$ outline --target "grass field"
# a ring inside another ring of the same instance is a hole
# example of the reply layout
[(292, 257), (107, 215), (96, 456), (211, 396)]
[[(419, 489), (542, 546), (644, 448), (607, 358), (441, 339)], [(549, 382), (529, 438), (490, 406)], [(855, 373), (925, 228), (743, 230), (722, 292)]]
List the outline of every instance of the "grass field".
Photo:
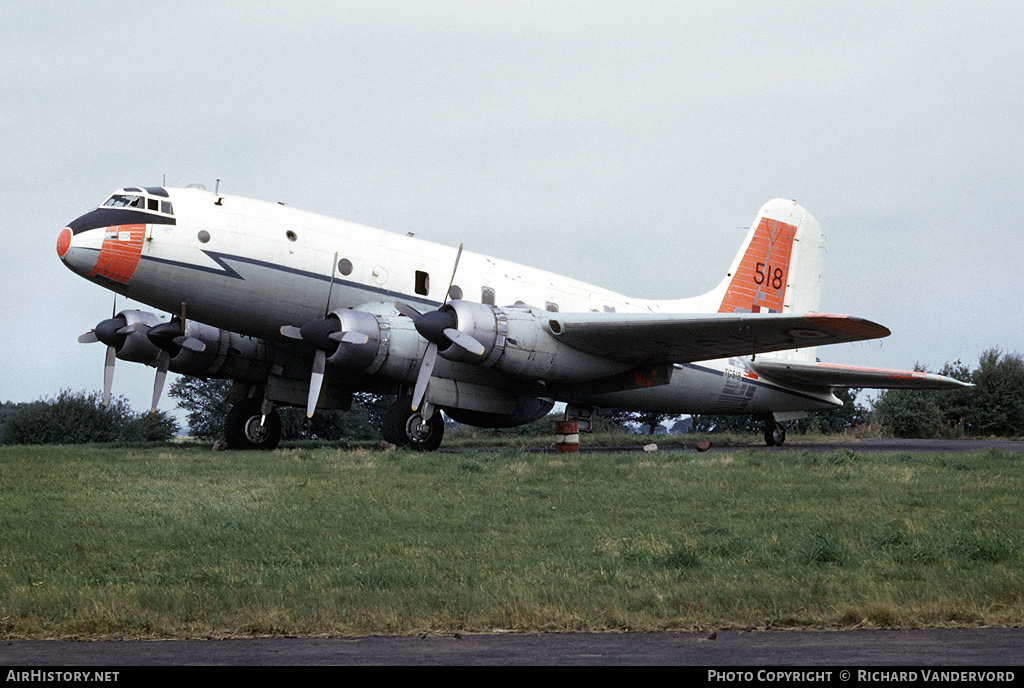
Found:
[(220, 452), (194, 447), (0, 447), (0, 637), (215, 637), (245, 635), (333, 635), (468, 631), (713, 629), (739, 627), (1014, 625), (1024, 622), (1024, 509), (1024, 455), (997, 451), (968, 454), (896, 454), (735, 450), (563, 455), (502, 451), (423, 455), (400, 451), (289, 449), (268, 453)]

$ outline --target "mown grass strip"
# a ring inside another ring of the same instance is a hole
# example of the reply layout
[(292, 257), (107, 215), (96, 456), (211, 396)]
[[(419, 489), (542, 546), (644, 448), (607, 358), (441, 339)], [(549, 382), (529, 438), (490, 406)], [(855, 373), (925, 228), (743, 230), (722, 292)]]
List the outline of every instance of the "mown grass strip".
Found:
[(1024, 588), (1019, 571), (1024, 549), (1024, 512), (1019, 508), (1024, 469), (1020, 454), (993, 451), (969, 454), (888, 454), (810, 451), (552, 455), (512, 451), (442, 454), (299, 448), (267, 453), (216, 453), (197, 448), (0, 447), (0, 633), (6, 637), (83, 635), (181, 637), (268, 634), (316, 635), (508, 630), (697, 629), (756, 626), (1017, 624), (1024, 620)]

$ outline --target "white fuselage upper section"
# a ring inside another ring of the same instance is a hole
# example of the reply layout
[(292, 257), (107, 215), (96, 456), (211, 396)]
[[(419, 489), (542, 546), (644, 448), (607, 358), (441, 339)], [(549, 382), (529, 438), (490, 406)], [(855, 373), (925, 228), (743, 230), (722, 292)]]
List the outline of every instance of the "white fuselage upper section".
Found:
[[(203, 189), (166, 189), (174, 210), (175, 224), (147, 224), (137, 267), (123, 285), (103, 284), (169, 313), (178, 311), (181, 303), (187, 303), (190, 317), (248, 335), (277, 338), (281, 324), (299, 324), (323, 315), (328, 308), (346, 308), (393, 303), (397, 299), (436, 308), (444, 299), (456, 256), (456, 248), (262, 201), (214, 194)], [(659, 312), (667, 309), (673, 312), (699, 312), (699, 298), (668, 302), (638, 299), (549, 272), (467, 251), (462, 254), (452, 290), (464, 299), (501, 306), (519, 302), (553, 311), (570, 312)], [(66, 261), (71, 268), (88, 276), (104, 238), (98, 229), (74, 234)]]

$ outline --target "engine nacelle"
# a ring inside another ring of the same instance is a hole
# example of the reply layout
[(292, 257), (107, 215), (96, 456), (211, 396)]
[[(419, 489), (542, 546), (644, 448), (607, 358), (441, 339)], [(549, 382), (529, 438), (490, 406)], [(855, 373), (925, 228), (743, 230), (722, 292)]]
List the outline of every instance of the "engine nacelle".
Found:
[[(402, 380), (415, 379), (426, 345), (417, 333), (411, 320), (403, 317), (371, 314), (365, 311), (349, 309), (339, 309), (329, 313), (326, 318), (303, 325), (303, 332), (315, 343), (319, 342), (324, 348), (329, 365), (365, 375), (380, 374), (390, 378)], [(365, 342), (331, 340), (329, 336), (337, 333), (355, 333), (367, 337)]]
[(186, 375), (202, 377), (229, 378), (250, 384), (262, 384), (269, 370), (269, 355), (264, 341), (193, 321), (186, 321), (184, 336), (201, 341), (206, 347), (202, 352), (183, 347), (170, 360), (169, 369), (173, 372)]
[(468, 301), (454, 300), (443, 306), (440, 311), (454, 314), (457, 323), (454, 329), (470, 336), (484, 347), (483, 354), (477, 355), (453, 343), (438, 349), (439, 355), (449, 360), (472, 363), (515, 375), (535, 379), (557, 381), (575, 381), (602, 378), (629, 369), (629, 365), (592, 355), (566, 345), (556, 339), (548, 327), (549, 312), (528, 306), (496, 307)]

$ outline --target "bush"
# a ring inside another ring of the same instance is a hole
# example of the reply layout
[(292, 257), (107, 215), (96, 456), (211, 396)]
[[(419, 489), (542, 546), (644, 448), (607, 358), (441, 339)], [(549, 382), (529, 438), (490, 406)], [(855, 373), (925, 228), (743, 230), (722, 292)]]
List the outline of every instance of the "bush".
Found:
[(168, 440), (178, 428), (177, 421), (160, 411), (138, 415), (132, 412), (123, 398), (114, 399), (107, 407), (103, 406), (98, 393), (72, 392), (65, 389), (56, 398), (22, 405), (7, 419), (3, 439), (4, 444), (74, 444), (95, 442), (140, 441)]

